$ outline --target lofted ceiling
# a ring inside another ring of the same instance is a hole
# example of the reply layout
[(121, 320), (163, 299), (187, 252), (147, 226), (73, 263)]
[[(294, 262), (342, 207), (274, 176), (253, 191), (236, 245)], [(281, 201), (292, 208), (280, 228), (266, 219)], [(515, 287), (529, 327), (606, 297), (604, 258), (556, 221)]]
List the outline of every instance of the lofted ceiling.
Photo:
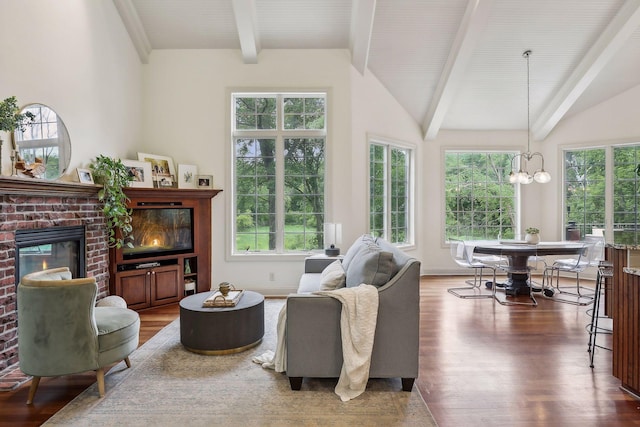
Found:
[[(361, 73), (373, 73), (423, 129), (425, 139), (434, 139), (440, 130), (506, 130), (527, 129), (527, 106), (530, 110), (532, 138), (539, 140), (546, 138), (563, 118), (587, 109), (640, 84), (640, 0), (205, 0), (113, 0), (143, 63), (154, 49), (240, 49), (245, 63), (259, 63), (261, 49), (349, 49), (352, 65)], [(527, 105), (527, 65), (522, 53), (530, 49), (530, 97)]]

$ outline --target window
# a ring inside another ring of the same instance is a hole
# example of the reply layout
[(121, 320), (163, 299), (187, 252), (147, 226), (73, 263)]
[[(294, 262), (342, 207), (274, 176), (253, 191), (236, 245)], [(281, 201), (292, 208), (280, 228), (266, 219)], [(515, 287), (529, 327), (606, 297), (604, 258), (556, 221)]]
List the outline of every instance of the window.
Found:
[(564, 199), (565, 213), (564, 217), (565, 227), (574, 222), (583, 237), (586, 233), (592, 233), (593, 228), (604, 228), (605, 224), (605, 149), (602, 148), (564, 151)]
[(511, 152), (445, 151), (445, 238), (486, 239), (512, 238), (516, 235), (519, 221), (519, 206), (516, 195), (517, 187), (509, 183), (508, 175), (511, 170), (511, 159), (515, 153)]
[(276, 93), (232, 93), (234, 164), (233, 214), (234, 226), (233, 253), (255, 253), (282, 254), (321, 249), (323, 245), (326, 121), (326, 93), (299, 94)]
[(640, 198), (639, 194), (640, 188), (640, 145), (630, 145), (632, 146), (617, 147), (613, 148), (614, 169), (613, 174), (613, 229), (614, 243), (638, 245), (640, 242), (640, 230), (637, 229), (640, 222), (640, 214), (639, 210)]
[(382, 237), (394, 244), (409, 244), (413, 240), (411, 235), (413, 215), (411, 209), (412, 169), (412, 150), (391, 144), (376, 141), (370, 143), (369, 179), (370, 199), (369, 228), (372, 235)]
[[(574, 221), (582, 236), (604, 232), (608, 242), (619, 244), (630, 244), (635, 245), (640, 243), (640, 231), (637, 226), (640, 219), (640, 198), (638, 193), (640, 189), (639, 167), (640, 163), (640, 144), (632, 144), (602, 148), (589, 148), (574, 150), (565, 150), (564, 155), (564, 192), (565, 220), (567, 225)], [(606, 190), (610, 185), (612, 196)]]

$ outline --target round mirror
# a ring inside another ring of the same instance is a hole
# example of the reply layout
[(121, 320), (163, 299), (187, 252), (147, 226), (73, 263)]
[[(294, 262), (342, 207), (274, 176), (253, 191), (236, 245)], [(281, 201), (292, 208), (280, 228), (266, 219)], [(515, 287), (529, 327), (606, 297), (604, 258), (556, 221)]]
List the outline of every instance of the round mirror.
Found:
[(35, 118), (21, 129), (16, 129), (13, 133), (15, 160), (15, 173), (19, 175), (54, 180), (60, 178), (68, 168), (71, 156), (71, 147), (69, 135), (63, 121), (51, 108), (41, 104), (30, 104), (22, 108), (20, 113), (24, 114), (28, 112)]

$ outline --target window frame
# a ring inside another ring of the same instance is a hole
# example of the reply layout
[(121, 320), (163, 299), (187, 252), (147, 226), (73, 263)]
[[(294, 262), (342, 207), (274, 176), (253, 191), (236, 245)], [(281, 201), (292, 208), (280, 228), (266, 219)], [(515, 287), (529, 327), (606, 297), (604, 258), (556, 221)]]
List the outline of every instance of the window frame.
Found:
[[(285, 250), (285, 217), (286, 213), (284, 208), (285, 190), (285, 144), (288, 139), (324, 139), (323, 194), (323, 214), (326, 222), (327, 204), (327, 191), (329, 187), (327, 180), (327, 152), (329, 136), (328, 122), (330, 117), (329, 110), (330, 95), (328, 90), (317, 89), (303, 90), (254, 90), (230, 89), (228, 109), (230, 128), (230, 177), (231, 185), (229, 209), (231, 219), (228, 236), (229, 240), (229, 259), (253, 257), (260, 259), (267, 257), (282, 257), (287, 258), (304, 256), (322, 251), (322, 248), (307, 250)], [(237, 230), (236, 217), (237, 213), (236, 198), (236, 142), (242, 138), (261, 139), (275, 139), (276, 170), (275, 195), (276, 199), (275, 212), (269, 213), (276, 215), (276, 244), (274, 250), (246, 251), (236, 247), (237, 242), (236, 238)], [(276, 98), (276, 129), (236, 129), (236, 116), (235, 101), (237, 97), (260, 97), (260, 96)], [(284, 98), (324, 98), (324, 129), (284, 129)]]
[[(442, 186), (441, 190), (442, 194), (441, 203), (441, 222), (442, 242), (444, 246), (449, 245), (449, 236), (447, 232), (447, 158), (448, 153), (469, 154), (501, 154), (509, 156), (515, 162), (513, 166), (519, 169), (519, 165), (521, 151), (517, 150), (501, 148), (492, 148), (479, 150), (474, 148), (467, 148), (445, 147), (441, 151), (442, 179), (441, 177)], [(513, 231), (515, 236), (522, 234), (522, 225), (521, 184), (513, 184), (509, 182), (508, 174), (511, 170), (511, 162), (509, 165), (509, 171), (505, 171), (502, 181), (503, 185), (513, 186), (513, 191), (514, 203), (513, 201), (514, 216)]]
[[(417, 149), (415, 145), (406, 142), (394, 140), (378, 136), (369, 136), (367, 146), (367, 195), (368, 199), (367, 208), (367, 231), (372, 234), (371, 213), (371, 149), (373, 145), (381, 146), (385, 148), (386, 161), (385, 165), (384, 200), (385, 211), (384, 214), (382, 238), (400, 248), (407, 249), (415, 246), (415, 168), (417, 153)], [(391, 233), (390, 228), (392, 211), (391, 207), (392, 201), (389, 192), (389, 183), (391, 179), (391, 165), (389, 160), (393, 149), (407, 151), (407, 190), (406, 235), (405, 242), (393, 242), (391, 238)]]
[[(619, 148), (631, 148), (636, 147), (636, 151), (640, 151), (640, 141), (632, 141), (619, 143), (586, 145), (569, 145), (559, 147), (559, 157), (561, 161), (562, 180), (561, 199), (562, 206), (559, 219), (564, 237), (568, 223), (567, 212), (567, 197), (566, 190), (567, 174), (565, 157), (567, 152), (578, 152), (598, 149), (603, 150), (605, 155), (604, 162), (604, 179), (605, 183), (604, 196), (604, 236), (607, 243), (617, 244), (622, 242), (616, 242), (614, 231), (616, 227), (615, 187), (618, 180), (616, 176), (615, 150)], [(586, 234), (586, 224), (576, 224), (580, 229), (582, 239)], [(635, 175), (635, 188), (640, 189), (640, 177)], [(636, 204), (640, 204), (640, 196), (636, 190), (635, 196)], [(635, 215), (640, 220), (640, 209), (637, 209)], [(640, 244), (640, 233), (636, 232), (636, 239)]]

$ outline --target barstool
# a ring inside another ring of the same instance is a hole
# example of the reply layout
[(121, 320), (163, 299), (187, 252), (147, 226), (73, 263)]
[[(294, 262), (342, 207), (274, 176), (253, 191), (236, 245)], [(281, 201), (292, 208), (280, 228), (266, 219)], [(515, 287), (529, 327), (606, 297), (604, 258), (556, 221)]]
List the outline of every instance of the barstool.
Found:
[[(613, 331), (598, 327), (599, 309), (603, 287), (603, 283), (606, 290), (607, 280), (613, 278), (613, 264), (609, 261), (599, 261), (594, 298), (591, 314), (591, 319), (588, 330), (589, 336), (588, 351), (590, 354), (590, 368), (594, 367), (594, 362), (595, 349), (596, 347), (611, 351), (611, 348), (610, 348), (596, 344), (597, 333), (610, 333)], [(613, 281), (609, 280), (609, 284)]]

